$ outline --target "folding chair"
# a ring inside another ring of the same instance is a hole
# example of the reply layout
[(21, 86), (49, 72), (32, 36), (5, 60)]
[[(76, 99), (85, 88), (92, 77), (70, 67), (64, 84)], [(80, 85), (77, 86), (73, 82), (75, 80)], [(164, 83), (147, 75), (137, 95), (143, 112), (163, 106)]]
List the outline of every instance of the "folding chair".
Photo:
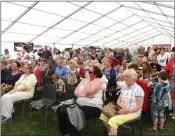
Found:
[(46, 72), (44, 71), (40, 71), (41, 84), (41, 86), (43, 86), (43, 82), (44, 76)]
[(30, 99), (23, 99), (25, 100), (21, 100), (16, 103), (22, 103), (22, 108), (21, 113), (22, 117), (24, 117), (24, 113), (25, 105), (26, 102), (32, 100)]
[(41, 100), (33, 101), (30, 103), (31, 109), (32, 111), (32, 108), (39, 109), (43, 108), (44, 107), (46, 108), (45, 117), (45, 124), (46, 126), (47, 115), (47, 111), (48, 107), (52, 105), (52, 104), (56, 102), (56, 88), (55, 84), (46, 84), (48, 83), (44, 84), (44, 88), (43, 97)]
[(140, 122), (140, 121), (142, 117), (142, 113), (138, 118), (131, 120), (123, 124), (121, 127), (125, 125), (131, 125), (131, 128), (130, 128), (132, 131), (132, 136), (134, 136), (134, 134), (135, 128), (139, 128), (140, 132), (140, 135), (142, 136), (142, 128)]

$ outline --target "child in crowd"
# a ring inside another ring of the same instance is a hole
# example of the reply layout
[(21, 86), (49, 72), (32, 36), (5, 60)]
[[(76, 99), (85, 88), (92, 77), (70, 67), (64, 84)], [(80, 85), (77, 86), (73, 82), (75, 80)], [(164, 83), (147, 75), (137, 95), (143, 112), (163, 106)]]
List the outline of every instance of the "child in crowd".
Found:
[(57, 85), (56, 86), (57, 96), (59, 96), (66, 92), (65, 84), (63, 80), (60, 78), (59, 78), (58, 74), (54, 73), (52, 76), (53, 83)]
[(151, 109), (151, 114), (153, 122), (153, 126), (152, 130), (155, 131), (157, 130), (158, 121), (159, 119), (160, 123), (159, 129), (162, 130), (163, 130), (164, 126), (164, 111), (166, 106), (165, 102), (166, 103), (168, 96), (169, 89), (168, 80), (168, 74), (165, 72), (163, 71), (158, 74), (158, 82), (156, 83), (150, 83), (147, 85), (151, 88), (153, 88), (152, 98)]

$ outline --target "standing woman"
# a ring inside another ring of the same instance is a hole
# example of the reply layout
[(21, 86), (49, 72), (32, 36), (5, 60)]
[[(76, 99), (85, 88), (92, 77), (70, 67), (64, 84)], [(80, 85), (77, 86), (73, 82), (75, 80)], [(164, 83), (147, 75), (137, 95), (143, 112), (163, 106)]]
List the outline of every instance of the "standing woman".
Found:
[(167, 60), (169, 60), (169, 57), (165, 51), (165, 48), (162, 48), (160, 51), (160, 53), (157, 57), (157, 62), (160, 66), (161, 64), (162, 69), (166, 64)]
[(152, 68), (148, 62), (149, 61), (145, 61), (142, 63), (143, 73), (143, 79), (148, 79), (152, 77)]
[(23, 68), (24, 73), (16, 83), (13, 89), (13, 90), (6, 94), (2, 96), (1, 101), (1, 122), (4, 123), (8, 121), (12, 120), (13, 103), (18, 102), (18, 101), (32, 98), (34, 94), (34, 89), (37, 82), (37, 80), (34, 74), (32, 74), (32, 67), (30, 65), (26, 64)]
[[(103, 74), (105, 75), (108, 80), (107, 90), (106, 94), (106, 98), (109, 100), (111, 99), (116, 101), (117, 97), (116, 96), (116, 72), (114, 67), (112, 67), (112, 60), (111, 58), (107, 58), (104, 64), (105, 66), (105, 68), (103, 70)], [(112, 97), (110, 97), (109, 93), (112, 93)]]

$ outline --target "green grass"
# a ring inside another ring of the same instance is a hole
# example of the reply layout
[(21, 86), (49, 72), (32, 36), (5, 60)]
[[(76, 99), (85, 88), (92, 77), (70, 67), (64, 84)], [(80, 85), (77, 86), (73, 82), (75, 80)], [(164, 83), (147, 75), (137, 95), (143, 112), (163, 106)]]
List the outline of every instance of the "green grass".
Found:
[[(51, 110), (48, 111), (47, 126), (44, 125), (44, 111), (33, 111), (32, 118), (31, 117), (31, 112), (29, 108), (28, 109), (28, 104), (24, 104), (26, 105), (25, 107), (24, 118), (22, 118), (21, 111), (21, 104), (19, 103), (15, 105), (16, 109), (14, 114), (13, 115), (13, 121), (9, 123), (3, 124), (1, 126), (1, 135), (4, 136), (23, 136), (27, 135), (36, 136), (58, 136), (60, 135), (58, 127), (56, 114), (54, 114), (54, 124), (52, 128), (51, 126)], [(143, 136), (175, 136), (175, 120), (170, 119), (170, 117), (169, 117), (167, 122), (166, 122), (164, 130), (161, 132), (153, 132), (148, 129), (152, 127), (152, 124), (150, 116), (148, 116), (141, 120), (141, 122), (143, 134)], [(101, 121), (99, 119), (96, 123), (95, 128), (95, 136), (103, 136), (104, 134), (104, 127)], [(81, 136), (92, 136), (92, 123), (88, 123), (88, 127), (80, 131)], [(131, 131), (129, 130), (124, 130), (119, 129), (119, 133), (118, 136), (131, 136)], [(140, 134), (138, 129), (136, 129), (135, 134), (135, 136)], [(108, 134), (104, 135), (107, 136), (107, 135)]]

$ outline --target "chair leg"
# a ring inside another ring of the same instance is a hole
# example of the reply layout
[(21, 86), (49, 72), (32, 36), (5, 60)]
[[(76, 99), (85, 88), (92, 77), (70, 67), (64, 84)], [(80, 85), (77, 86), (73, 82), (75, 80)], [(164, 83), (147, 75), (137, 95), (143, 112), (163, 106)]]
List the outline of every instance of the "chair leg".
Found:
[(104, 125), (104, 129), (103, 136), (107, 135), (105, 134), (108, 133), (106, 127)]
[(47, 115), (47, 108), (46, 106), (46, 110), (45, 119), (45, 125), (46, 127)]
[(51, 128), (53, 125), (53, 119), (54, 121), (53, 116), (53, 109), (52, 111), (52, 121)]
[(142, 136), (142, 128), (140, 126), (140, 135)]
[(24, 112), (25, 100), (23, 101), (22, 112), (22, 117), (24, 117)]
[(133, 127), (132, 132), (132, 136), (134, 136), (135, 127), (134, 129)]
[(33, 116), (32, 117), (33, 113), (33, 110), (31, 105), (30, 104), (31, 114), (31, 120)]
[(93, 123), (93, 136), (94, 136), (94, 129), (96, 122), (96, 120), (94, 120)]

